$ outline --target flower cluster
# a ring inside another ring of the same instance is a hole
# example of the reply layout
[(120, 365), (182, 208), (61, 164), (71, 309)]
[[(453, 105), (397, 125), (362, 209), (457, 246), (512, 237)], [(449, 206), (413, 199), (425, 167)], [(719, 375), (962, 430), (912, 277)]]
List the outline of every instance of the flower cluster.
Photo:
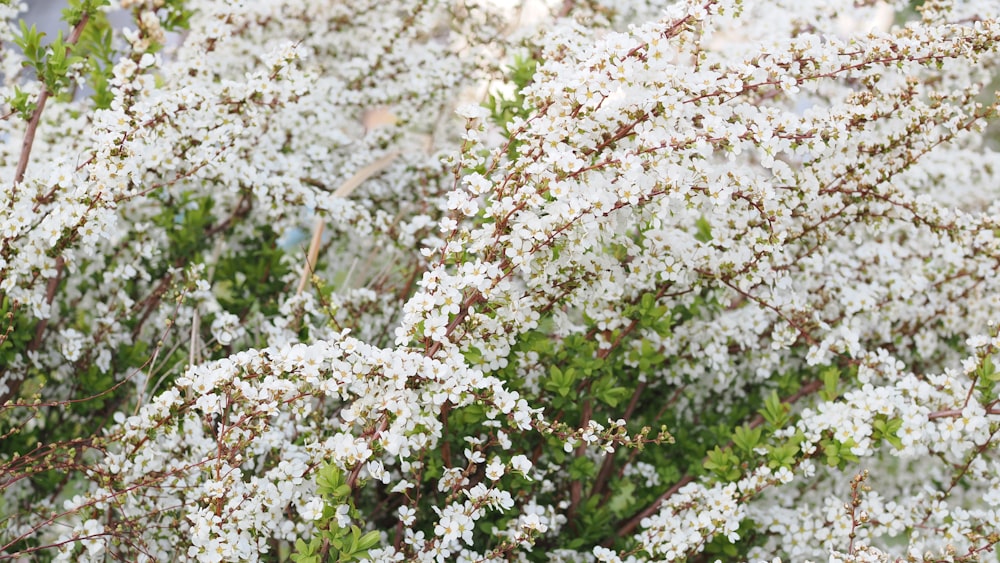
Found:
[(829, 0), (521, 1), (513, 9), (491, 0), (282, 0), (71, 0), (64, 34), (52, 40), (15, 21), (24, 6), (0, 5), (0, 40), (20, 48), (0, 50), (0, 170), (0, 559), (160, 561), (353, 560), (402, 561), (977, 560), (1000, 544), (999, 371), (1000, 223), (995, 83), (1000, 60), (1000, 10), (991, 2)]

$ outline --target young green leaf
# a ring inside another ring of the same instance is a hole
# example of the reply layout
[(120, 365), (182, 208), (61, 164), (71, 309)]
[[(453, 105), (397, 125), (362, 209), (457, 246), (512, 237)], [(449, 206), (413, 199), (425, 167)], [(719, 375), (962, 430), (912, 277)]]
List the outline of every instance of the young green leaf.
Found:
[(827, 401), (834, 401), (839, 394), (838, 384), (841, 374), (840, 370), (836, 366), (831, 366), (821, 372), (820, 377), (824, 385), (823, 390), (820, 391), (820, 397)]
[(760, 442), (762, 431), (760, 427), (751, 429), (748, 425), (743, 425), (735, 429), (733, 437), (733, 442), (736, 447), (742, 450), (747, 454), (751, 454)]
[(783, 403), (776, 391), (772, 391), (765, 400), (764, 408), (760, 412), (761, 415), (772, 429), (783, 428), (788, 421), (788, 415), (790, 408), (787, 404)]

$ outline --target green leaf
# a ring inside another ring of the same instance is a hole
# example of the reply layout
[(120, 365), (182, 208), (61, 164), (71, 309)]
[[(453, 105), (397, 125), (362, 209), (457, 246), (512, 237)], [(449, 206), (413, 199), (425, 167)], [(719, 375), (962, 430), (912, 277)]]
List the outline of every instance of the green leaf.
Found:
[(662, 354), (658, 347), (648, 340), (643, 340), (640, 345), (638, 362), (640, 370), (644, 372), (665, 362), (667, 358)]
[(485, 405), (474, 403), (464, 407), (454, 410), (452, 415), (456, 417), (458, 422), (465, 424), (477, 424), (486, 419), (486, 410)]
[(630, 395), (629, 389), (625, 387), (615, 386), (613, 387), (609, 385), (601, 388), (596, 394), (597, 398), (611, 407), (617, 407), (623, 400), (627, 399)]
[(580, 457), (576, 457), (570, 464), (568, 470), (571, 479), (578, 480), (593, 477), (596, 473), (596, 466), (593, 460), (587, 457), (582, 456)]
[(762, 429), (758, 427), (752, 429), (746, 424), (735, 429), (733, 437), (733, 444), (748, 454), (752, 454), (754, 449), (760, 442)]
[(788, 405), (782, 402), (777, 392), (773, 391), (765, 400), (764, 408), (759, 412), (771, 428), (776, 429), (784, 427), (789, 418), (788, 414), (790, 409)]
[(308, 543), (301, 539), (297, 539), (295, 543), (295, 552), (289, 556), (292, 562), (299, 563), (320, 563), (321, 560), (318, 552), (323, 544), (319, 538), (314, 538)]
[(703, 467), (725, 481), (733, 481), (739, 478), (742, 474), (739, 465), (740, 461), (732, 451), (728, 448), (724, 450), (717, 446), (707, 453)]
[(852, 438), (848, 438), (847, 441), (842, 443), (831, 438), (822, 440), (820, 444), (823, 448), (824, 453), (826, 457), (826, 462), (829, 466), (843, 469), (850, 463), (855, 463), (860, 459), (849, 450), (858, 444)]
[(881, 414), (876, 416), (873, 422), (873, 439), (877, 440), (883, 439), (891, 444), (897, 449), (902, 449), (903, 445), (901, 440), (897, 434), (901, 428), (903, 422), (901, 418), (895, 417), (890, 419), (885, 415)]
[(544, 387), (546, 390), (557, 393), (562, 397), (566, 397), (574, 390), (574, 386), (577, 376), (577, 372), (575, 368), (569, 367), (564, 370), (554, 364), (549, 371), (549, 379), (545, 382)]
[(20, 34), (14, 38), (14, 42), (22, 51), (25, 58), (22, 66), (35, 68), (36, 72), (43, 66), (44, 58), (44, 50), (41, 45), (41, 39), (46, 35), (38, 31), (35, 25), (31, 25), (30, 29), (22, 19), (20, 22)]
[(343, 477), (342, 473), (338, 467), (329, 463), (325, 463), (319, 471), (317, 478), (317, 491), (319, 495), (326, 497), (335, 497), (338, 490), (344, 483)]
[(696, 230), (695, 239), (701, 242), (706, 243), (712, 240), (711, 224), (709, 222), (703, 215), (695, 222)]
[(346, 551), (352, 554), (356, 551), (361, 535), (361, 531), (356, 525), (352, 525), (350, 529), (350, 547)]
[(656, 303), (656, 299), (654, 293), (644, 293), (641, 299), (640, 304), (640, 312), (646, 312), (654, 308)]
[(795, 463), (795, 457), (799, 450), (798, 443), (785, 443), (785, 444), (770, 446), (768, 448), (768, 467), (772, 469), (777, 469), (782, 467), (791, 468)]
[(614, 489), (614, 493), (607, 505), (609, 510), (618, 518), (630, 512), (635, 504), (636, 500), (633, 494), (637, 488), (635, 483), (628, 481), (621, 481)]
[(113, 65), (117, 55), (113, 47), (113, 30), (104, 12), (99, 11), (92, 14), (77, 44), (76, 53), (87, 60), (89, 71), (88, 85), (95, 91), (91, 97), (97, 109), (104, 109), (109, 108), (114, 97), (110, 87), (110, 82), (113, 77)]
[(467, 364), (472, 365), (476, 365), (480, 363), (482, 359), (482, 352), (476, 347), (473, 346), (466, 350), (463, 354)]
[(532, 58), (528, 57), (515, 56), (514, 63), (511, 67), (510, 75), (511, 79), (518, 88), (518, 93), (532, 82), (537, 66), (538, 61)]
[(834, 401), (839, 395), (838, 384), (841, 373), (839, 369), (835, 366), (831, 366), (821, 372), (820, 377), (824, 385), (823, 389), (820, 393), (821, 398), (827, 401)]
[(99, 11), (99, 8), (111, 5), (109, 0), (70, 0), (67, 8), (62, 11), (62, 20), (72, 27), (76, 26), (82, 19), (86, 15), (91, 17), (104, 13)]
[(994, 382), (1000, 380), (1000, 373), (997, 373), (991, 354), (985, 357), (977, 370), (977, 375), (982, 379)]
[(380, 535), (378, 531), (372, 530), (363, 535), (358, 542), (357, 548), (359, 551), (366, 552), (379, 543)]
[(4, 100), (19, 117), (26, 121), (30, 119), (37, 106), (30, 98), (29, 94), (15, 85), (13, 95), (9, 96)]
[(189, 9), (185, 7), (185, 0), (167, 0), (164, 5), (165, 15), (161, 21), (161, 25), (166, 31), (187, 30), (190, 26), (190, 18), (193, 12)]

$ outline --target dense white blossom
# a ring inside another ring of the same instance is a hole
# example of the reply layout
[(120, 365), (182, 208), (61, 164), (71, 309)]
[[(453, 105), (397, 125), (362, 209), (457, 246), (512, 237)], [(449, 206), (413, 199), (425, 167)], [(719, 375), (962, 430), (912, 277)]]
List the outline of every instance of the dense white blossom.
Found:
[[(555, 1), (321, 0), (119, 0), (104, 9), (85, 1), (66, 38), (76, 59), (55, 77), (45, 75), (62, 53), (6, 48), (0, 52), (0, 170), (0, 522), (0, 552), (18, 559), (268, 561), (337, 531), (371, 539), (366, 555), (376, 561), (681, 561), (694, 560), (813, 561), (979, 560), (1000, 544), (999, 372), (1000, 222), (995, 84), (1000, 52), (1000, 5), (993, 1), (859, 2), (844, 0)], [(24, 5), (0, 5), (0, 43), (13, 44), (30, 35), (15, 22)]]

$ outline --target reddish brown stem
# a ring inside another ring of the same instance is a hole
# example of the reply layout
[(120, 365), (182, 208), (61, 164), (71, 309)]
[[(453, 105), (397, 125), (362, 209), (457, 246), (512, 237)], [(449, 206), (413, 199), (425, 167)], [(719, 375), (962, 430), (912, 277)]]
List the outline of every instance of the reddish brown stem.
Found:
[[(17, 185), (23, 181), (41, 116), (51, 92), (43, 85), (34, 110), (29, 120), (22, 143), (21, 152), (14, 177), (9, 206), (12, 208), (15, 200)], [(80, 20), (74, 27), (66, 42), (68, 52), (70, 47), (78, 41), (89, 19), (89, 15), (84, 13)]]
[[(643, 510), (634, 515), (621, 525), (615, 534), (604, 543), (605, 548), (610, 546), (616, 538), (628, 535), (638, 527), (642, 520), (656, 513), (664, 502), (686, 485), (695, 479), (691, 474), (687, 474)], [(785, 404), (790, 404), (805, 396), (812, 394), (823, 387), (823, 382), (818, 379), (805, 385), (797, 392), (782, 400)], [(748, 424), (752, 428), (759, 426), (764, 422), (763, 416), (758, 415)], [(724, 447), (731, 447), (731, 442)]]
[[(575, 515), (578, 507), (582, 499), (582, 480), (576, 479), (570, 483), (570, 498), (571, 502), (567, 512), (567, 517), (571, 522)], [(583, 404), (581, 417), (580, 428), (583, 429), (589, 425), (593, 413), (590, 399), (586, 399)], [(586, 442), (581, 442), (575, 450), (575, 457), (582, 457), (586, 452), (587, 446)]]
[[(591, 496), (601, 494), (607, 482), (614, 470), (614, 453), (609, 453), (605, 455), (602, 465), (591, 490)], [(646, 388), (647, 382), (640, 382), (632, 396), (630, 401), (621, 419), (629, 421), (638, 404), (639, 398)]]

